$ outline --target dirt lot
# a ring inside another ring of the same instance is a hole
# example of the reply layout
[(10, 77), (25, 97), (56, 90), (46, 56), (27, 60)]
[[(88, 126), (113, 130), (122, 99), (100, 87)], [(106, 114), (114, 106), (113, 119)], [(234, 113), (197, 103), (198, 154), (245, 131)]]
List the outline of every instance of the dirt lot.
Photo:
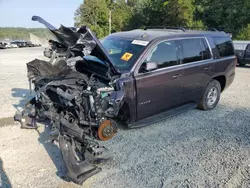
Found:
[[(102, 165), (103, 171), (87, 180), (82, 187), (90, 188), (108, 187), (131, 188), (148, 187), (152, 188), (193, 187), (204, 187), (208, 188), (221, 187), (231, 188), (250, 187), (250, 71), (250, 67), (238, 68), (235, 81), (231, 87), (223, 93), (219, 106), (215, 110), (207, 112), (200, 111), (195, 109), (167, 119), (163, 122), (139, 129), (133, 130), (120, 130), (117, 136), (104, 144), (114, 153), (112, 161)], [(48, 142), (47, 130), (42, 126), (36, 131), (19, 129), (19, 125), (12, 123), (12, 117), (16, 107), (22, 106), (25, 100), (24, 95), (29, 95), (25, 63), (42, 54), (42, 49), (38, 48), (24, 49), (0, 50), (0, 119), (0, 155), (0, 187), (79, 187), (72, 183), (64, 181), (65, 169), (58, 146)]]

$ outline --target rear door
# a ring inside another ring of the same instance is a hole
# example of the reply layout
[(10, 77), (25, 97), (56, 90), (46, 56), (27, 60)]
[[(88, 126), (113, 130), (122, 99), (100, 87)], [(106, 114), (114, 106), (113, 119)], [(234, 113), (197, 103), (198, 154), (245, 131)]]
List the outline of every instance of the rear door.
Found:
[[(144, 60), (139, 69), (138, 74), (135, 75), (137, 92), (137, 120), (139, 120), (177, 106), (181, 103), (182, 87), (182, 76), (183, 72), (180, 66), (179, 67), (178, 47), (174, 41), (164, 41), (154, 46)], [(144, 67), (145, 63), (150, 61), (156, 62), (158, 65), (158, 69), (150, 72), (144, 72)]]
[(188, 39), (182, 39), (178, 41), (178, 42), (181, 47), (181, 62), (183, 70), (183, 77), (184, 81), (183, 86), (183, 96), (185, 100), (185, 102), (194, 102), (196, 103), (200, 98), (202, 94), (204, 89), (209, 81), (213, 73), (214, 65), (211, 54), (206, 38), (190, 38)]

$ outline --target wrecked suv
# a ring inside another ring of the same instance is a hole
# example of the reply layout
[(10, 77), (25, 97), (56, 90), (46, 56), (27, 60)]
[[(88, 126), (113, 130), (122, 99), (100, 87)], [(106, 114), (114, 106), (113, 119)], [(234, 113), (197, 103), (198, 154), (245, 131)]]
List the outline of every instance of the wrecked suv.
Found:
[(56, 64), (36, 59), (27, 64), (28, 76), (30, 83), (33, 87), (36, 94), (34, 98), (29, 101), (23, 111), (18, 111), (15, 116), (15, 120), (20, 122), (22, 128), (37, 128), (36, 120), (49, 120), (51, 127), (51, 138), (58, 141), (68, 172), (69, 179), (77, 184), (81, 184), (88, 178), (102, 170), (96, 165), (96, 161), (104, 160), (110, 158), (105, 155), (107, 149), (99, 145), (100, 141), (106, 141), (112, 138), (118, 130), (117, 125), (122, 124), (131, 128), (141, 127), (154, 123), (174, 114), (196, 107), (203, 110), (210, 110), (216, 107), (219, 101), (221, 93), (234, 81), (236, 60), (232, 43), (230, 38), (225, 32), (209, 31), (200, 31), (186, 30), (182, 28), (152, 29), (136, 30), (111, 34), (100, 42), (87, 26), (76, 30), (62, 26), (58, 29), (54, 27), (38, 16), (34, 16), (32, 20), (42, 22), (50, 31), (63, 48), (59, 50), (62, 57)]

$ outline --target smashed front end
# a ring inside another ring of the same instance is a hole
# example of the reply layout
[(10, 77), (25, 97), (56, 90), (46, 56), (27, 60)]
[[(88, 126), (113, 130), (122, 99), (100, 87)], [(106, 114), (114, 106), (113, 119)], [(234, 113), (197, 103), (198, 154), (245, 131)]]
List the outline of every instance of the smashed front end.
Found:
[[(106, 141), (112, 138), (117, 131), (116, 120), (120, 109), (123, 104), (124, 93), (118, 83), (119, 75), (115, 68), (111, 65), (106, 52), (103, 49), (99, 41), (87, 27), (83, 27), (77, 31), (72, 31), (67, 30), (67, 34), (73, 32), (73, 39), (77, 42), (74, 46), (78, 46), (78, 48), (84, 55), (61, 60), (55, 65), (48, 62), (36, 59), (27, 63), (28, 75), (30, 85), (34, 85), (35, 97), (30, 100), (23, 111), (18, 111), (15, 116), (15, 120), (21, 122), (21, 128), (37, 128), (36, 120), (40, 121), (49, 120), (51, 126), (51, 130), (50, 134), (53, 140), (58, 141), (68, 172), (68, 178), (72, 181), (78, 184), (82, 184), (86, 179), (99, 172), (101, 169), (93, 164), (97, 161), (104, 160), (110, 157), (105, 155), (107, 149), (99, 145), (98, 140), (102, 141)], [(65, 28), (57, 30), (53, 28), (50, 28), (58, 37), (64, 34)], [(92, 56), (92, 58), (84, 58), (88, 56)]]

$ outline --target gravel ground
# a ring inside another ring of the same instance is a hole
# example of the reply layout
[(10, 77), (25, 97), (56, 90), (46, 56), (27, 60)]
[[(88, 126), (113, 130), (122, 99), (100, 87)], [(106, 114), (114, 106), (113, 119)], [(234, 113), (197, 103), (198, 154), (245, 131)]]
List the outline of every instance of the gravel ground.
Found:
[(29, 85), (27, 77), (26, 67), (26, 63), (42, 55), (42, 50), (44, 49), (40, 48), (26, 48), (12, 49), (0, 50), (0, 105), (1, 103), (0, 110), (0, 118), (8, 117), (12, 116), (15, 111), (17, 107), (21, 107), (27, 100), (23, 96), (29, 95)]
[[(196, 187), (215, 188), (213, 187), (244, 188), (250, 187), (250, 101), (250, 66), (236, 69), (237, 74), (234, 84), (223, 93), (218, 107), (212, 111), (205, 112), (194, 109), (168, 119), (162, 122), (143, 128), (131, 130), (120, 130), (115, 138), (104, 143), (113, 153), (113, 160), (102, 165), (103, 171), (87, 180), (82, 187), (90, 188), (109, 187), (129, 188), (147, 187), (151, 188)], [(1, 126), (5, 124), (10, 124), (10, 118), (0, 118), (0, 187), (80, 187), (69, 182), (64, 181), (65, 169), (60, 152), (57, 145), (48, 142), (47, 129), (41, 126), (38, 131), (19, 129), (19, 125), (13, 123), (7, 126)], [(0, 117), (11, 117), (15, 109), (12, 105), (19, 105), (25, 100), (21, 97), (23, 91), (27, 91), (25, 63), (41, 53), (41, 49), (18, 49), (6, 51), (0, 51)], [(19, 89), (18, 96), (12, 94), (13, 88)]]

